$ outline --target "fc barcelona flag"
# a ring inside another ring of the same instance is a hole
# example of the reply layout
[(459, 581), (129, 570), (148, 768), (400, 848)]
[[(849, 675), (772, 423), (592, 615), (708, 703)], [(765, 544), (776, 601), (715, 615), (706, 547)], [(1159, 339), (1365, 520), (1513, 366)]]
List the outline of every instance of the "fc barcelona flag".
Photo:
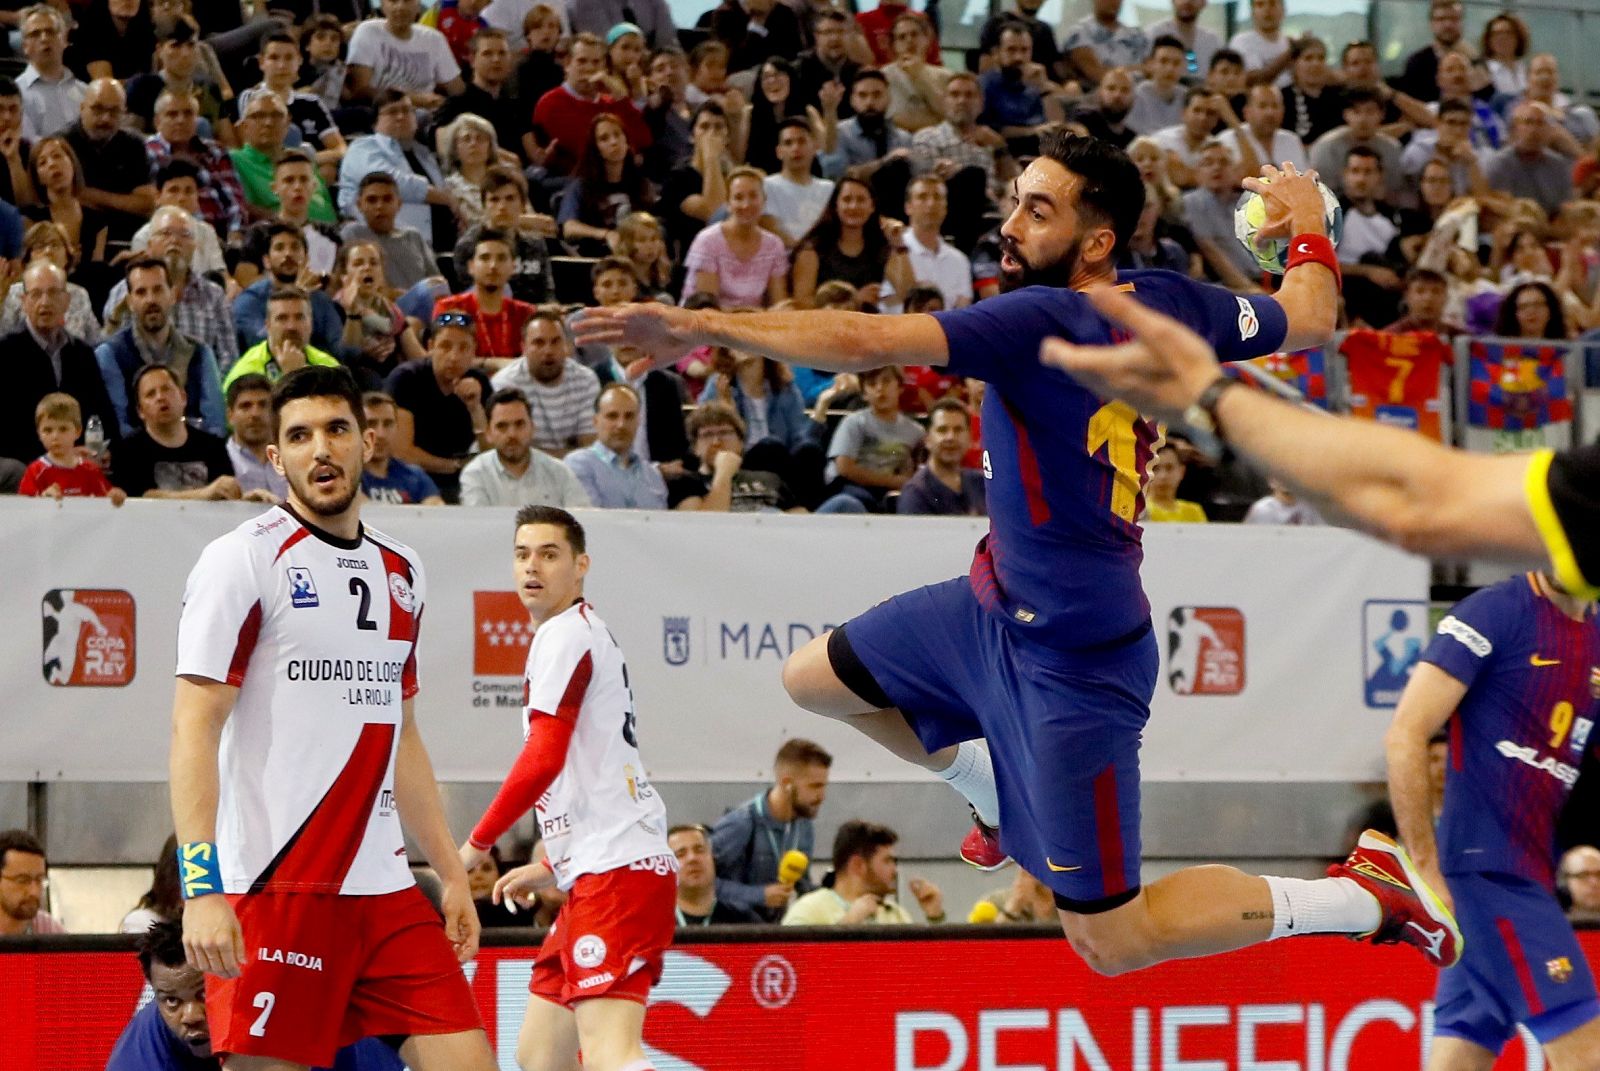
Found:
[(1511, 431), (1540, 429), (1549, 424), (1569, 421), (1574, 417), (1565, 378), (1565, 347), (1474, 341), (1469, 348), (1470, 377), (1468, 423), (1476, 427)]
[(1440, 386), (1441, 367), (1453, 359), (1449, 347), (1432, 332), (1392, 333), (1361, 329), (1351, 331), (1340, 348), (1347, 360), (1352, 415), (1419, 432), (1439, 441), (1442, 437)]
[(1270, 354), (1247, 362), (1297, 390), (1306, 402), (1324, 410), (1330, 408), (1325, 370), (1326, 356), (1322, 346), (1288, 353)]

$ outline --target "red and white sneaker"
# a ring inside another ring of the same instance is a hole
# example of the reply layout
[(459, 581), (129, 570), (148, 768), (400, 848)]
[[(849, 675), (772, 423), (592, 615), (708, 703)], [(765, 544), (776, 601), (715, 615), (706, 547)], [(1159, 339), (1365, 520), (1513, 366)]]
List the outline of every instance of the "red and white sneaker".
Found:
[(1374, 931), (1354, 937), (1377, 944), (1406, 943), (1418, 948), (1435, 967), (1447, 968), (1459, 961), (1465, 941), (1450, 911), (1423, 879), (1401, 846), (1385, 834), (1366, 829), (1346, 862), (1328, 867), (1328, 876), (1351, 878), (1378, 899), (1382, 921)]
[(982, 871), (991, 872), (999, 870), (1010, 864), (1012, 860), (1001, 848), (997, 828), (985, 825), (973, 810), (973, 827), (967, 834), (962, 843), (959, 854), (963, 861)]

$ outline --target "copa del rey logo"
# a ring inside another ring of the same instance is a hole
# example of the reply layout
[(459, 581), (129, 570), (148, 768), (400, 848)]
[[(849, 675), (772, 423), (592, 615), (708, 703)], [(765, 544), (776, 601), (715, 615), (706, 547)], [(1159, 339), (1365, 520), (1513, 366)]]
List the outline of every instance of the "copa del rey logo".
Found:
[(1229, 607), (1176, 607), (1170, 612), (1167, 622), (1167, 677), (1172, 690), (1178, 695), (1238, 695), (1245, 686), (1245, 618), (1239, 610)]
[(53, 686), (125, 686), (133, 680), (136, 669), (136, 607), (132, 595), (123, 590), (62, 588), (49, 590), (41, 601), (42, 629), (42, 670), (45, 680)]
[(475, 591), (473, 595), (474, 617), (474, 674), (480, 676), (522, 676), (534, 628), (515, 592), (497, 592)]

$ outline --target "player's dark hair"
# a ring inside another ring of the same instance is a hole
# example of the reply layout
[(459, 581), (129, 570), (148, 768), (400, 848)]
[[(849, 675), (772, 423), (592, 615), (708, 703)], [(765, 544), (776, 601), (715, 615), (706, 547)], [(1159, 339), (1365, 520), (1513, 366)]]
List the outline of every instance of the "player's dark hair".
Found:
[(586, 536), (584, 528), (571, 513), (558, 507), (543, 505), (529, 505), (521, 508), (515, 516), (514, 531), (526, 525), (549, 525), (563, 529), (566, 538), (575, 556), (586, 553)]
[(228, 386), (225, 397), (225, 405), (228, 410), (232, 409), (240, 395), (251, 392), (272, 392), (273, 384), (266, 376), (258, 373), (248, 373), (240, 376), (232, 381)]
[(836, 876), (844, 871), (851, 859), (858, 856), (868, 860), (882, 847), (892, 846), (898, 842), (898, 835), (891, 829), (880, 824), (851, 819), (840, 826), (833, 841), (832, 864)]
[(1138, 168), (1123, 150), (1111, 143), (1074, 134), (1063, 126), (1052, 125), (1040, 135), (1040, 155), (1055, 161), (1082, 179), (1077, 198), (1077, 210), (1091, 222), (1110, 226), (1114, 236), (1113, 257), (1127, 246), (1143, 212), (1145, 192)]
[(6, 852), (13, 851), (45, 857), (46, 853), (40, 841), (29, 831), (21, 829), (0, 831), (0, 867), (4, 864)]
[(359, 387), (350, 372), (341, 366), (307, 366), (290, 373), (279, 380), (274, 389), (272, 403), (275, 438), (279, 427), (281, 411), (288, 403), (299, 399), (324, 397), (343, 400), (348, 406), (359, 429), (365, 430), (365, 414)]
[(825, 768), (831, 768), (833, 757), (827, 750), (814, 742), (803, 738), (794, 738), (787, 741), (781, 746), (774, 759), (774, 767), (800, 767), (819, 765)]
[(186, 963), (186, 955), (183, 944), (182, 922), (177, 920), (161, 920), (153, 924), (136, 938), (135, 944), (140, 965), (147, 982), (151, 978), (153, 965), (157, 963), (169, 967), (180, 967)]

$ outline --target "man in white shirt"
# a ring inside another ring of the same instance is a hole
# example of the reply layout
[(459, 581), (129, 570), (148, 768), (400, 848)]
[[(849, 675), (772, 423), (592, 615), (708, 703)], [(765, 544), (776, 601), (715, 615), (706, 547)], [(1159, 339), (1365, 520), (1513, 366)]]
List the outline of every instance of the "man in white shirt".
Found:
[(226, 449), (245, 500), (275, 504), (287, 499), (288, 489), (286, 478), (273, 467), (265, 452), (273, 437), (273, 421), (271, 405), (272, 383), (262, 374), (245, 374), (229, 383), (226, 395), (228, 421), (231, 432)]
[(1284, 13), (1283, 0), (1252, 0), (1251, 7), (1252, 29), (1239, 31), (1230, 39), (1229, 47), (1244, 56), (1248, 80), (1251, 84), (1262, 83), (1283, 86), (1289, 84), (1289, 38), (1281, 30)]
[(1258, 175), (1262, 166), (1268, 164), (1278, 167), (1287, 161), (1303, 172), (1308, 166), (1307, 151), (1298, 135), (1281, 127), (1284, 113), (1282, 95), (1275, 86), (1258, 82), (1248, 92), (1241, 126), (1224, 131), (1218, 138), (1239, 163), (1241, 175)]
[(559, 309), (542, 305), (524, 327), (522, 359), (506, 366), (494, 375), (491, 383), (496, 392), (510, 388), (521, 392), (535, 412), (534, 446), (557, 459), (596, 441), (594, 414), (601, 387), (596, 373), (571, 356), (571, 349)]
[(766, 197), (767, 215), (777, 222), (787, 245), (791, 247), (809, 232), (830, 199), (835, 185), (833, 181), (815, 177), (811, 170), (817, 151), (815, 135), (807, 119), (802, 116), (790, 116), (779, 124), (776, 153), (781, 165), (780, 173), (767, 175), (763, 181)]
[(438, 109), (446, 95), (457, 95), (465, 89), (460, 68), (445, 36), (437, 29), (416, 24), (420, 11), (418, 0), (382, 0), (383, 18), (363, 21), (351, 35), (348, 54), (348, 82), (352, 95), (363, 100), (382, 88), (396, 88), (404, 91), (417, 108)]
[(916, 282), (936, 286), (943, 296), (946, 308), (955, 308), (973, 303), (973, 284), (969, 258), (941, 237), (940, 230), (948, 212), (948, 197), (945, 183), (931, 173), (913, 179), (908, 188), (906, 206), (910, 226), (903, 235)]
[(497, 391), (486, 404), (487, 426), (485, 438), (493, 448), (478, 455), (461, 472), (461, 505), (466, 506), (502, 506), (551, 505), (561, 507), (588, 506), (592, 503), (577, 478), (566, 465), (533, 448), (533, 415), (527, 399), (520, 391), (510, 389)]
[(64, 66), (68, 27), (66, 16), (53, 7), (38, 5), (24, 19), (21, 27), (23, 51), (29, 62), (27, 68), (15, 78), (23, 97), (22, 137), (32, 140), (59, 133), (79, 118), (80, 106), (88, 88)]

